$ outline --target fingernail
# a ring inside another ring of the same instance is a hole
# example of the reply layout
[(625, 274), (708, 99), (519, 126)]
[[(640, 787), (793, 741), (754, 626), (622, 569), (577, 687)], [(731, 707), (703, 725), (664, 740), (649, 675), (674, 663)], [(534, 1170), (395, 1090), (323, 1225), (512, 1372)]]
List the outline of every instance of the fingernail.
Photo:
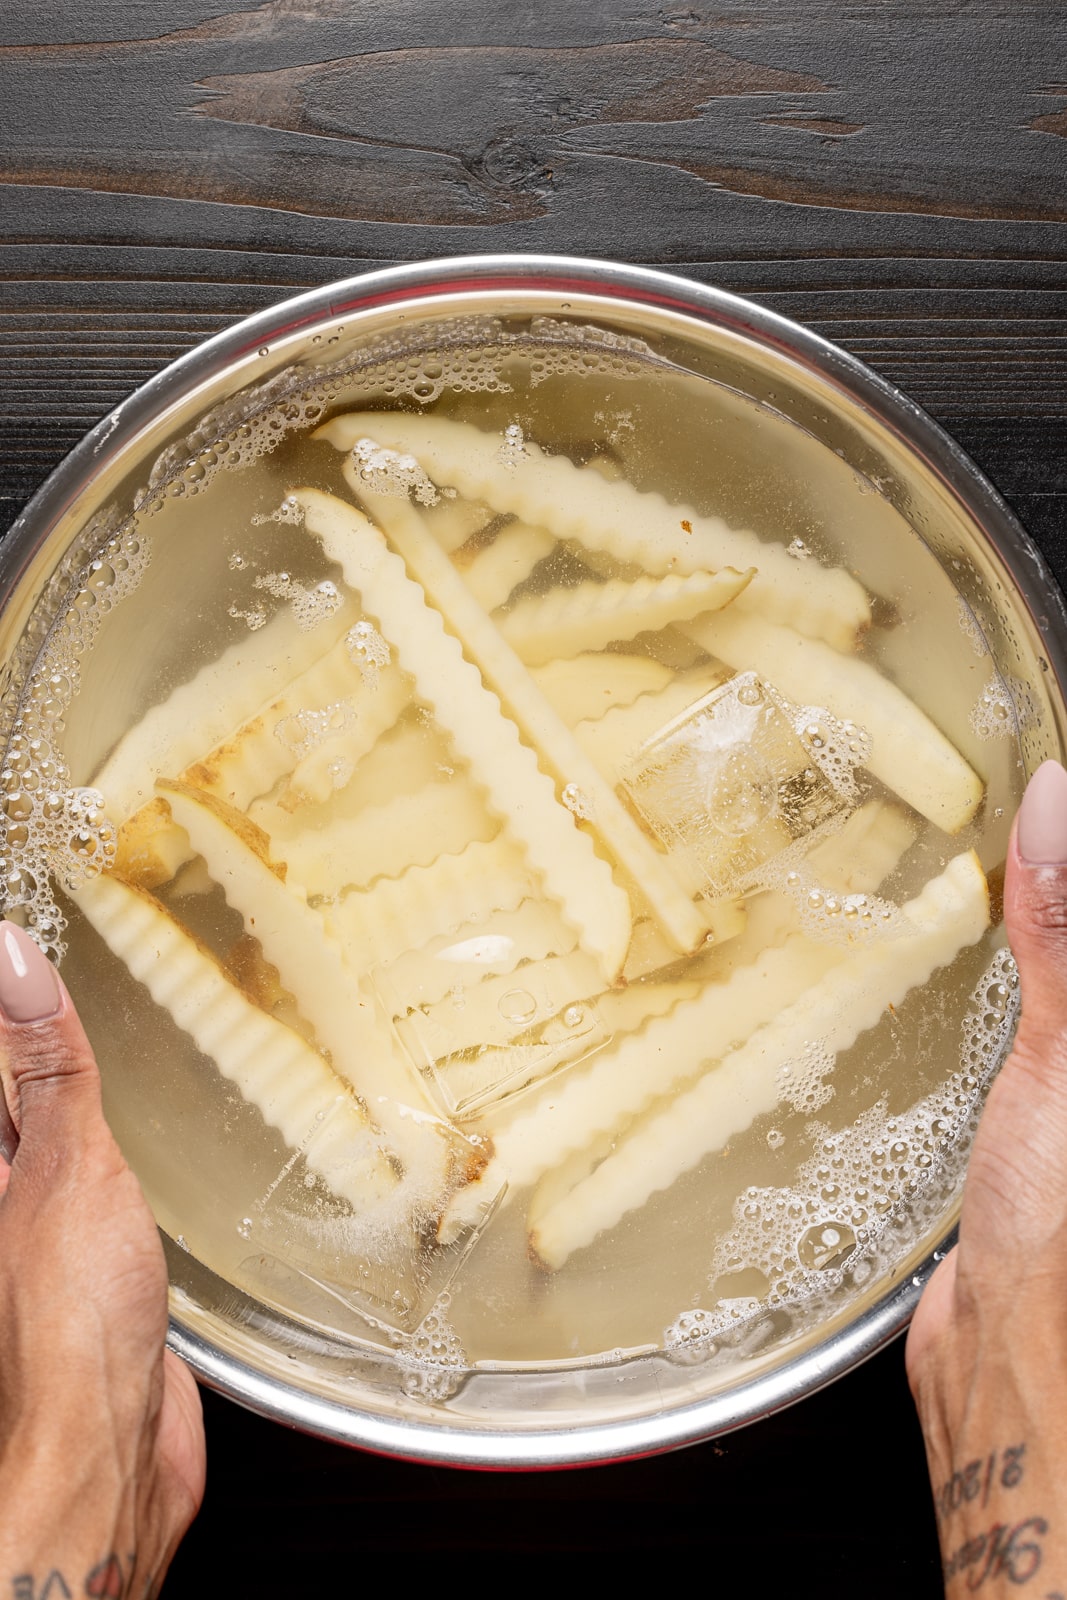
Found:
[(0, 1008), (8, 1020), (15, 1023), (25, 1023), (44, 1020), (55, 1015), (61, 1007), (61, 995), (56, 973), (45, 955), (25, 931), (11, 922), (3, 921), (0, 925)]
[(1031, 864), (1059, 865), (1067, 862), (1067, 772), (1057, 761), (1049, 760), (1041, 765), (1028, 784), (1019, 811), (1016, 841), (1020, 858)]

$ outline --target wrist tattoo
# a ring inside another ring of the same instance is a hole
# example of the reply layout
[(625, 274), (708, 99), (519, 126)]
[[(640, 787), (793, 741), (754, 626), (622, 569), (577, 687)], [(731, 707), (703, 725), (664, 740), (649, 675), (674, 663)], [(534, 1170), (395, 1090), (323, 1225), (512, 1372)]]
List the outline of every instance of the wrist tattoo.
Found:
[[(81, 1589), (72, 1590), (62, 1572), (55, 1567), (39, 1581), (33, 1573), (21, 1573), (12, 1578), (11, 1600), (76, 1600), (76, 1596), (84, 1596), (88, 1600), (127, 1600), (132, 1593), (131, 1588), (136, 1560), (135, 1553), (128, 1556), (128, 1576), (124, 1576), (122, 1564), (117, 1554), (112, 1552), (90, 1570), (84, 1577)], [(153, 1592), (151, 1581), (145, 1594)]]
[(988, 1580), (1004, 1578), (1012, 1584), (1020, 1586), (1028, 1583), (1040, 1570), (1043, 1557), (1041, 1541), (1048, 1532), (1049, 1525), (1043, 1517), (1031, 1517), (1012, 1526), (1000, 1523), (964, 1542), (943, 1562), (943, 1574), (946, 1585), (954, 1576), (967, 1573), (966, 1586), (971, 1591), (980, 1589)]
[(1005, 1448), (994, 1449), (987, 1457), (973, 1459), (943, 1483), (934, 1493), (935, 1511), (939, 1522), (943, 1522), (965, 1505), (977, 1501), (983, 1508), (988, 1504), (990, 1493), (998, 1488), (1008, 1490), (1017, 1487), (1024, 1475), (1025, 1442)]
[(19, 1574), (12, 1579), (12, 1600), (72, 1600), (72, 1594), (63, 1576), (57, 1569), (53, 1569), (43, 1580), (39, 1586), (35, 1586), (34, 1575), (29, 1573)]

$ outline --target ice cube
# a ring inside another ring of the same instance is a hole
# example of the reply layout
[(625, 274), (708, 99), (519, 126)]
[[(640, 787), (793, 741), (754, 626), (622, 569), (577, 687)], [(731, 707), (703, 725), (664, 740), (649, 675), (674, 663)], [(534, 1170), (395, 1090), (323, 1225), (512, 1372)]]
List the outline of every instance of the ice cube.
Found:
[(448, 1115), (467, 1116), (543, 1080), (546, 1076), (586, 1057), (607, 1043), (611, 1036), (595, 1001), (604, 984), (596, 961), (578, 951), (520, 964), (515, 969), (470, 981), (459, 974), (441, 999), (411, 990), (402, 996), (384, 974), (376, 974), (376, 989), (392, 1015), (395, 1032), (414, 1066), (429, 1077), (440, 1103)]
[[(436, 1222), (452, 1194), (420, 1193), (410, 1178), (362, 1206), (342, 1196), (295, 1151), (237, 1227), (254, 1251), (241, 1264), (242, 1285), (287, 1314), (332, 1327), (340, 1320), (353, 1332), (369, 1329), (409, 1332), (417, 1327), (446, 1289), (500, 1202), (504, 1187), (487, 1184), (483, 1175), (476, 1191), (478, 1199), (464, 1208), (464, 1228), (448, 1246), (435, 1243)], [(448, 1147), (447, 1167), (454, 1184), (481, 1171), (478, 1143), (446, 1125), (426, 1122), (427, 1138), (442, 1138)], [(318, 1126), (314, 1137), (328, 1137), (329, 1129)]]
[(868, 749), (861, 729), (844, 729), (819, 708), (794, 706), (754, 672), (743, 672), (711, 691), (652, 737), (638, 750), (621, 777), (634, 806), (670, 854), (678, 856), (698, 889), (715, 898), (744, 893), (768, 882), (770, 864), (789, 858), (799, 840), (810, 842), (840, 822), (856, 799), (851, 767)]

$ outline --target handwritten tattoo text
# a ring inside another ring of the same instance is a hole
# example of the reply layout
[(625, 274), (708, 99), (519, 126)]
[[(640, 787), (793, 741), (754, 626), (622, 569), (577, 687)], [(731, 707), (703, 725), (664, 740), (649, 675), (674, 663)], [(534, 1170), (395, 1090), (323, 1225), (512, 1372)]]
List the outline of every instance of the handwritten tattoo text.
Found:
[(1022, 1480), (1024, 1473), (1025, 1444), (1021, 1443), (1010, 1447), (992, 1451), (987, 1457), (974, 1459), (940, 1486), (934, 1495), (936, 1515), (942, 1522), (966, 1504), (978, 1501), (983, 1508), (988, 1504), (990, 1492), (997, 1487), (1007, 1490), (1015, 1488)]
[(973, 1591), (980, 1589), (987, 1581), (1003, 1577), (1010, 1583), (1021, 1586), (1035, 1576), (1041, 1566), (1043, 1553), (1040, 1541), (1048, 1532), (1048, 1522), (1042, 1517), (1031, 1517), (1012, 1526), (1000, 1523), (966, 1541), (944, 1561), (943, 1573), (946, 1584), (959, 1573), (967, 1572), (967, 1588)]

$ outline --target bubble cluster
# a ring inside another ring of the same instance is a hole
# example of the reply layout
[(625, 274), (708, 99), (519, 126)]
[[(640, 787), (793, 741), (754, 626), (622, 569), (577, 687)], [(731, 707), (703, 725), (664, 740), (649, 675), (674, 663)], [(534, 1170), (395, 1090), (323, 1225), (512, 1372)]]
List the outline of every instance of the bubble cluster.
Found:
[(961, 1070), (967, 1075), (984, 1082), (998, 1061), (1016, 1022), (1019, 1005), (1019, 983), (1017, 966), (1010, 950), (1005, 946), (995, 955), (991, 964), (971, 994), (962, 1032)]
[(1017, 732), (1017, 721), (1016, 712), (1006, 681), (999, 676), (995, 676), (983, 689), (972, 711), (970, 721), (972, 729), (978, 737), (986, 739), (1015, 736)]
[(593, 326), (583, 326), (547, 316), (532, 318), (531, 331), (535, 342), (528, 355), (531, 387), (535, 387), (551, 377), (561, 375), (601, 375), (615, 377), (632, 376), (638, 362), (642, 366), (667, 364), (644, 340)]
[(797, 709), (794, 725), (798, 737), (811, 758), (825, 775), (837, 793), (850, 801), (856, 797), (855, 771), (869, 762), (872, 750), (871, 736), (865, 729), (850, 721), (838, 719), (823, 708), (807, 706)]
[(826, 889), (801, 870), (795, 869), (786, 873), (783, 886), (795, 903), (802, 928), (807, 935), (819, 942), (853, 946), (876, 938), (897, 937), (904, 931), (905, 923), (900, 907), (887, 900), (868, 892), (843, 893)]
[(562, 790), (561, 797), (563, 804), (578, 819), (584, 821), (595, 821), (595, 809), (592, 799), (577, 785), (569, 782)]
[(340, 700), (318, 710), (302, 709), (283, 718), (274, 728), (275, 737), (295, 755), (298, 762), (327, 740), (343, 733), (355, 725), (358, 719), (354, 705), (349, 700)]
[(345, 637), (346, 648), (350, 658), (358, 668), (365, 684), (372, 689), (377, 685), (381, 672), (390, 664), (391, 652), (388, 643), (380, 632), (367, 619), (361, 619), (348, 632)]
[(781, 1065), (776, 1072), (776, 1084), (780, 1103), (788, 1104), (803, 1115), (811, 1115), (832, 1099), (833, 1087), (825, 1081), (832, 1073), (835, 1061), (834, 1053), (821, 1041), (811, 1041), (799, 1056)]
[(266, 624), (268, 617), (266, 608), (260, 604), (254, 605), (247, 609), (241, 609), (235, 604), (231, 604), (226, 611), (228, 615), (235, 620), (244, 621), (250, 632), (255, 632)]
[(358, 480), (369, 492), (389, 497), (406, 499), (411, 497), (424, 506), (434, 506), (441, 500), (438, 490), (414, 456), (389, 449), (368, 438), (362, 438), (356, 442), (351, 452)]
[[(743, 1320), (751, 1327), (764, 1327), (768, 1314), (788, 1313), (780, 1328), (791, 1335), (841, 1309), (845, 1299), (891, 1270), (904, 1254), (929, 1235), (957, 1197), (985, 1091), (1009, 1045), (1019, 1006), (1017, 971), (1009, 949), (996, 951), (971, 993), (961, 1031), (959, 1065), (939, 1087), (899, 1114), (889, 1115), (884, 1098), (840, 1131), (813, 1124), (814, 1151), (787, 1188), (748, 1186), (734, 1202), (732, 1225), (714, 1253), (708, 1283), (713, 1295), (719, 1285), (728, 1292), (711, 1309), (687, 1312), (666, 1330), (663, 1344), (673, 1359), (689, 1362), (712, 1360), (726, 1339), (736, 1345), (738, 1302), (727, 1294), (738, 1274), (755, 1275), (763, 1288)], [(821, 1065), (817, 1046), (808, 1064), (813, 1078)]]
[(469, 1371), (469, 1362), (462, 1345), (446, 1314), (450, 1305), (450, 1296), (444, 1292), (412, 1333), (397, 1333), (392, 1336), (404, 1394), (431, 1403), (442, 1403), (455, 1394)]
[(798, 537), (790, 541), (786, 548), (787, 554), (798, 560), (805, 560), (810, 559), (813, 553), (808, 545)]
[(270, 523), (299, 526), (304, 523), (304, 510), (295, 496), (286, 496), (277, 507), (269, 513), (254, 513), (250, 519), (253, 526), (260, 526)]
[(514, 423), (508, 425), (504, 431), (504, 441), (496, 454), (496, 458), (505, 469), (514, 470), (527, 455), (523, 431), (520, 425)]
[(336, 585), (330, 580), (324, 580), (310, 587), (295, 579), (286, 571), (263, 574), (254, 580), (255, 587), (268, 593), (274, 598), (289, 602), (297, 627), (304, 632), (308, 632), (334, 614), (342, 604), (342, 597)]
[(80, 662), (92, 648), (104, 617), (140, 583), (149, 555), (148, 541), (133, 519), (123, 522), (107, 511), (85, 532), (96, 548), (59, 599), (56, 616), (12, 722), (0, 776), (0, 878), (5, 916), (15, 913), (41, 947), (56, 960), (63, 958), (66, 921), (55, 898), (54, 883), (72, 891), (108, 866), (115, 855), (115, 829), (104, 811), (104, 800), (97, 790), (73, 786), (59, 747), (66, 713), (80, 685)]

